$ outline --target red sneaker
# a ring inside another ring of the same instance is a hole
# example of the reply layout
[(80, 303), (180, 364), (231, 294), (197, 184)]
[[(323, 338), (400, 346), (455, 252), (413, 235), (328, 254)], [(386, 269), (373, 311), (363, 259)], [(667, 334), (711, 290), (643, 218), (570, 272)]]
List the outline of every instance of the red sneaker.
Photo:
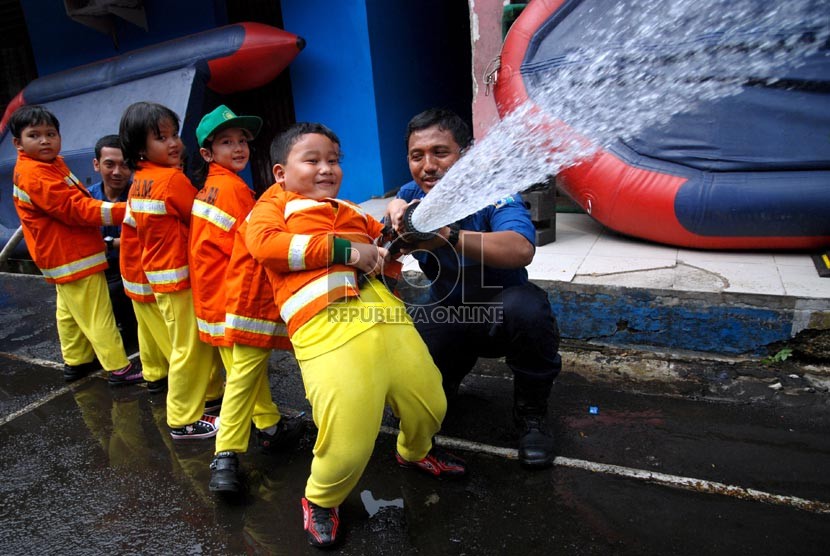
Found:
[(335, 545), (339, 541), (338, 532), (340, 522), (339, 517), (339, 507), (324, 508), (309, 501), (307, 498), (303, 497), (302, 502), (304, 531), (306, 531), (308, 541), (312, 546), (319, 547), (330, 547)]
[(395, 456), (398, 463), (401, 467), (410, 468), (415, 468), (425, 473), (435, 477), (460, 477), (466, 475), (466, 464), (464, 460), (450, 453), (434, 447), (430, 451), (423, 459), (411, 462), (404, 459), (401, 455), (396, 452)]

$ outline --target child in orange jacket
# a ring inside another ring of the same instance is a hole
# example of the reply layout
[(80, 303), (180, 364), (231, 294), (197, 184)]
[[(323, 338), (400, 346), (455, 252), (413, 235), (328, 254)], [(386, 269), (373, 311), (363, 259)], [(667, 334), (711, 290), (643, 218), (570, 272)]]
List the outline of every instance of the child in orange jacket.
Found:
[(30, 254), (48, 282), (56, 285), (57, 326), (64, 363), (64, 378), (67, 382), (79, 379), (97, 368), (95, 357), (109, 374), (108, 381), (112, 386), (142, 382), (141, 371), (130, 364), (114, 319), (104, 272), (108, 266), (105, 245), (99, 231), (99, 226), (120, 224), (124, 216), (125, 204), (95, 200), (69, 169), (60, 155), (61, 141), (58, 118), (40, 105), (19, 107), (11, 116), (9, 126), (18, 155), (14, 171), (13, 200)]
[[(201, 340), (218, 350), (227, 373), (227, 384), (220, 414), (222, 425), (216, 440), (217, 459), (212, 466), (211, 490), (217, 492), (237, 492), (241, 484), (238, 477), (236, 453), (243, 453), (247, 450), (253, 419), (259, 445), (273, 451), (297, 439), (301, 431), (302, 420), (284, 420), (272, 398), (267, 376), (268, 360), (273, 342), (270, 336), (263, 342), (252, 344), (226, 333), (226, 301), (232, 288), (229, 281), (243, 279), (242, 287), (249, 287), (246, 265), (238, 265), (228, 274), (237, 230), (254, 206), (254, 193), (238, 174), (247, 166), (250, 154), (249, 143), (260, 130), (263, 120), (254, 116), (238, 116), (225, 105), (221, 105), (202, 118), (195, 132), (204, 164), (201, 171), (207, 177), (193, 204), (190, 231), (190, 263), (194, 305)], [(266, 306), (248, 316), (261, 320), (277, 310)], [(254, 303), (257, 298), (245, 290), (245, 296)], [(282, 348), (288, 345), (287, 337), (283, 336)], [(273, 306), (272, 297), (266, 301)]]
[[(128, 201), (141, 248), (141, 263), (165, 323), (171, 344), (168, 376), (167, 421), (175, 440), (214, 437), (220, 423), (216, 417), (204, 414), (206, 393), (212, 388), (221, 390), (221, 370), (217, 370), (219, 362), (211, 346), (200, 341), (194, 312), (188, 258), (188, 238), (192, 204), (198, 191), (180, 169), (183, 145), (179, 135), (179, 118), (171, 109), (157, 103), (139, 102), (128, 106), (121, 119), (119, 134), (125, 161), (135, 172)], [(220, 384), (211, 385), (212, 377)]]
[[(402, 467), (413, 467), (434, 476), (460, 476), (466, 472), (464, 461), (432, 446), (432, 436), (438, 432), (447, 407), (440, 374), (400, 300), (374, 277), (383, 265), (386, 250), (374, 243), (384, 226), (353, 204), (336, 198), (342, 178), (339, 138), (322, 124), (296, 124), (275, 139), (271, 151), (276, 184), (261, 197), (250, 215), (245, 241), (253, 257), (264, 266), (299, 363), (306, 392), (318, 430), (311, 470), (302, 501), (305, 529), (309, 543), (319, 547), (333, 546), (339, 539), (339, 506), (358, 482), (373, 451), (386, 403), (400, 419), (396, 458)], [(370, 277), (364, 282), (359, 281), (358, 272)]]

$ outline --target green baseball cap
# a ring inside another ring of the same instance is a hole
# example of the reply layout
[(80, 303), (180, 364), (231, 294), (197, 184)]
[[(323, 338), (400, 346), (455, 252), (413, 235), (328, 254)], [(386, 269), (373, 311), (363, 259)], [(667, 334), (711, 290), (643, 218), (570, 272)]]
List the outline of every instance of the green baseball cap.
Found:
[(196, 132), (197, 140), (199, 147), (204, 147), (204, 142), (221, 130), (234, 127), (245, 129), (251, 132), (254, 137), (259, 133), (263, 123), (262, 119), (256, 116), (238, 116), (225, 105), (220, 105), (203, 117), (197, 127)]

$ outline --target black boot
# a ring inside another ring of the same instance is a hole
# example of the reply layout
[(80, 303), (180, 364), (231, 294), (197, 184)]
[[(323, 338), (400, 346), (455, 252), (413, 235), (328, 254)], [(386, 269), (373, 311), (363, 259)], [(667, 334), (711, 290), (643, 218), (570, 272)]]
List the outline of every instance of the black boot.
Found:
[(550, 390), (550, 386), (532, 389), (520, 387), (517, 383), (515, 390), (514, 401), (514, 419), (520, 435), (518, 452), (520, 464), (529, 468), (544, 468), (552, 465), (554, 457), (554, 438), (546, 423), (547, 409), (547, 400)]
[(239, 466), (238, 459), (235, 453), (230, 451), (217, 453), (210, 465), (211, 475), (209, 486), (209, 491), (228, 494), (239, 494), (242, 485), (239, 473)]

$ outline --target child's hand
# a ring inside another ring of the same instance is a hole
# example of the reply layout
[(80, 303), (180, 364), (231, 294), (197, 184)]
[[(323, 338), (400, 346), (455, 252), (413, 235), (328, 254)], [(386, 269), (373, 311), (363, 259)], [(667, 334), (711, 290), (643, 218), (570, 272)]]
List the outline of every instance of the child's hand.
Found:
[(347, 264), (355, 267), (370, 277), (379, 273), (382, 267), (382, 264), (388, 254), (388, 250), (374, 244), (351, 242), (350, 258)]

